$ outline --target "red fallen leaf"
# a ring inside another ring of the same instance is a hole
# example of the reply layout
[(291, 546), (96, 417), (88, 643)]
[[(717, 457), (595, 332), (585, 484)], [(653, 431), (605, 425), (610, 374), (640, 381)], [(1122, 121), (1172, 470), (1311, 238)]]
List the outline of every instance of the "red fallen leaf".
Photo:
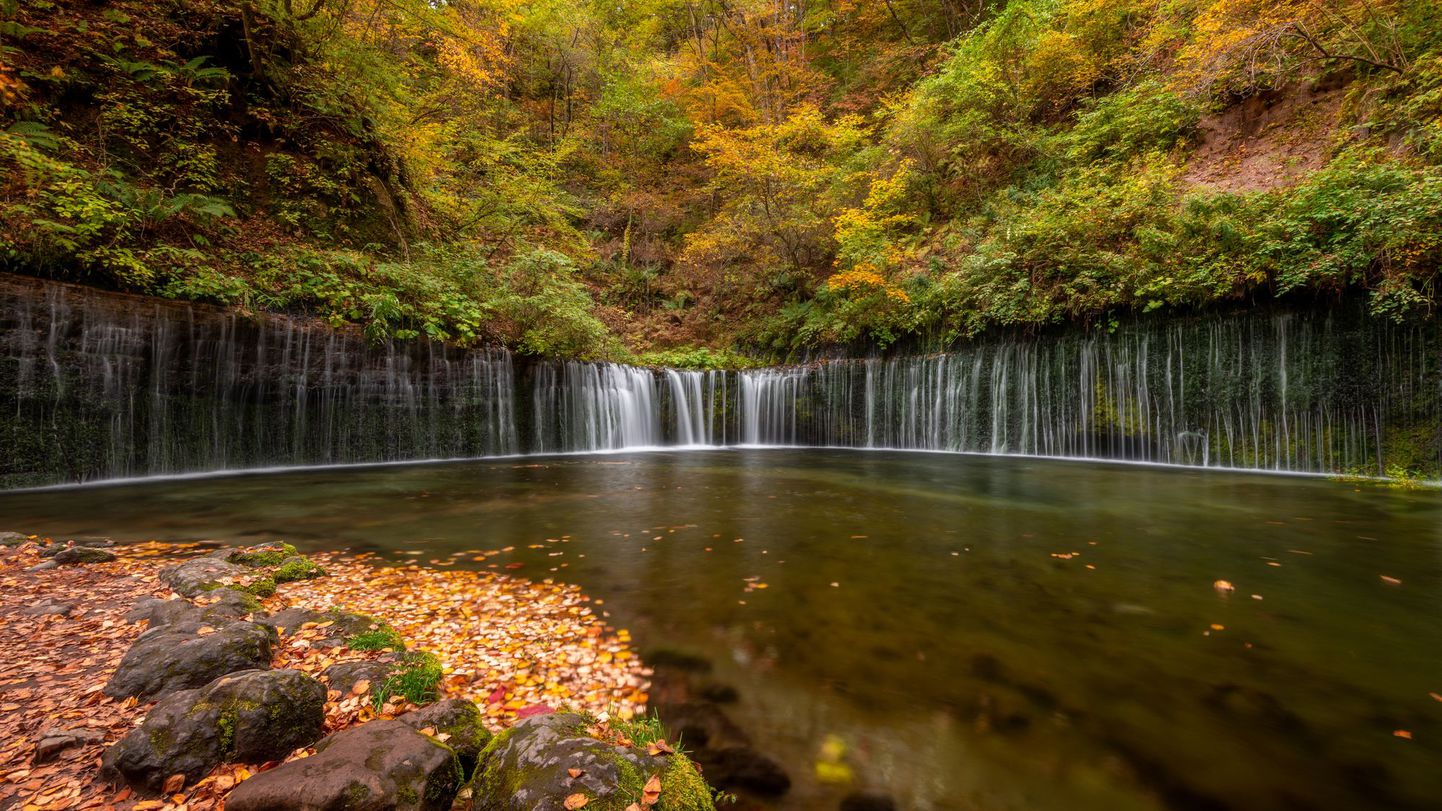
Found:
[(553, 708), (544, 704), (533, 704), (521, 708), (516, 711), (516, 716), (517, 720), (535, 716), (550, 714), (554, 712)]
[(659, 775), (652, 775), (644, 786), (641, 801), (641, 806), (651, 806), (656, 804), (659, 800), (661, 789), (661, 781)]
[(575, 793), (566, 797), (563, 804), (564, 808), (568, 811), (575, 811), (585, 806), (589, 800), (587, 796), (581, 793)]
[(175, 774), (168, 777), (165, 781), (163, 787), (163, 792), (168, 795), (179, 793), (185, 782), (185, 774)]
[(493, 704), (503, 702), (509, 686), (503, 683), (490, 693), (487, 699), (487, 704)]
[(580, 777), (583, 773), (582, 769), (570, 768), (567, 771), (570, 778), (574, 779)]

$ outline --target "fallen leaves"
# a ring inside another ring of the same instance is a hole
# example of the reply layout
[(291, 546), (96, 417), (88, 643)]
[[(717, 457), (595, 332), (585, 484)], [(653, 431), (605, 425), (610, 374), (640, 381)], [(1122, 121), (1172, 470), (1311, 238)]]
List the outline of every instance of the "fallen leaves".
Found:
[(645, 807), (654, 806), (659, 800), (662, 787), (661, 781), (659, 775), (652, 775), (643, 788), (640, 804)]
[[(160, 566), (209, 549), (198, 545), (149, 543), (118, 548), (118, 562), (29, 573), (23, 570), (40, 560), (35, 545), (0, 550), (0, 650), (27, 650), (29, 655), (0, 660), (0, 763), (19, 766), (30, 761), (37, 729), (88, 729), (102, 732), (103, 739), (61, 750), (53, 762), (0, 770), (0, 807), (36, 811), (109, 808), (213, 810), (221, 807), (226, 793), (253, 774), (247, 766), (223, 765), (188, 787), (182, 774), (165, 782), (165, 797), (136, 804), (128, 788), (117, 792), (95, 776), (101, 751), (135, 727), (148, 707), (132, 698), (117, 702), (102, 694), (103, 685), (144, 625), (125, 622), (124, 615), (140, 598), (175, 596), (155, 579)], [(388, 565), (364, 556), (320, 555), (331, 577), (286, 585), (264, 604), (271, 613), (293, 605), (323, 610), (335, 607), (383, 618), (394, 626), (413, 648), (434, 653), (443, 661), (442, 695), (474, 699), (483, 707), (486, 725), (496, 732), (518, 719), (563, 708), (630, 718), (645, 707), (649, 673), (631, 650), (629, 633), (607, 627), (576, 586), (521, 580), (503, 574)], [(317, 677), (330, 665), (385, 657), (385, 652), (360, 652), (324, 644), (333, 621), (306, 623), (278, 644), (273, 666), (296, 668)], [(368, 682), (362, 680), (348, 691), (327, 693), (327, 732), (410, 709), (404, 699), (393, 697), (376, 709)], [(81, 595), (71, 616), (21, 614), (20, 609), (54, 595)], [(291, 759), (312, 753), (302, 748)]]
[(575, 811), (587, 805), (589, 799), (585, 794), (579, 793), (575, 793), (566, 797), (563, 803), (564, 808), (568, 811)]

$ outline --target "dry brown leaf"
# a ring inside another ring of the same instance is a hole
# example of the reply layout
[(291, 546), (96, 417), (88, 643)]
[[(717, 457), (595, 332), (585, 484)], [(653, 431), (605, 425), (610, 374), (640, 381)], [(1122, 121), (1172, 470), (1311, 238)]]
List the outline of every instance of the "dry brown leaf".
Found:
[(662, 786), (659, 775), (652, 775), (643, 788), (641, 803), (644, 807), (654, 805), (659, 801)]
[(564, 808), (568, 811), (575, 811), (587, 805), (589, 799), (585, 794), (579, 793), (575, 793), (566, 797), (563, 803)]

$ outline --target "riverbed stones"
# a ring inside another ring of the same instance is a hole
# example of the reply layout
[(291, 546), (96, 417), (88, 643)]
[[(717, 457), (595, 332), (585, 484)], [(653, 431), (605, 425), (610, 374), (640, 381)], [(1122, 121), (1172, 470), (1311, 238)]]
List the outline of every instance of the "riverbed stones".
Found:
[(430, 730), (453, 749), (467, 776), (473, 771), (480, 755), (493, 736), (483, 726), (483, 715), (475, 703), (464, 699), (446, 699), (400, 716), (398, 720), (419, 731)]
[(73, 546), (59, 550), (52, 559), (57, 565), (81, 565), (114, 561), (117, 557), (114, 553), (104, 549), (85, 546)]
[(388, 808), (403, 811), (442, 811), (450, 808), (462, 781), (461, 767), (454, 752), (447, 745), (397, 720), (377, 720), (333, 734), (316, 745), (316, 755), (288, 762), (254, 776), (239, 785), (225, 800), (228, 811), (296, 811), (316, 809), (345, 809), (349, 811), (381, 811)]
[(37, 738), (32, 762), (37, 765), (46, 763), (52, 760), (61, 752), (74, 747), (104, 742), (105, 734), (98, 729), (80, 728), (67, 729), (59, 728), (47, 728)]
[(245, 567), (212, 557), (200, 557), (160, 570), (159, 579), (176, 592), (187, 597), (193, 597), (215, 588), (249, 579), (250, 571)]
[(53, 557), (65, 550), (79, 547), (95, 549), (107, 549), (115, 546), (116, 542), (107, 537), (88, 536), (67, 540), (59, 540), (41, 548), (38, 553), (44, 558)]
[(312, 644), (324, 647), (337, 647), (346, 643), (348, 638), (379, 628), (381, 624), (372, 617), (338, 610), (323, 612), (297, 607), (293, 607), (272, 614), (265, 621), (287, 634), (291, 634), (309, 623), (314, 623), (318, 626), (324, 626), (325, 637)]
[(202, 606), (184, 599), (169, 599), (147, 598), (137, 603), (125, 616), (126, 621), (133, 622), (147, 621), (150, 629), (189, 623), (200, 625), (221, 625), (229, 622), (246, 619), (260, 610), (260, 603), (250, 594), (227, 588), (222, 588), (209, 593), (213, 600)]
[(22, 545), (30, 540), (29, 536), (18, 532), (10, 531), (0, 531), (0, 547), (9, 547)]
[(101, 763), (107, 772), (120, 775), (131, 784), (153, 791), (160, 790), (171, 775), (184, 774), (187, 783), (194, 782), (222, 762), (260, 763), (283, 759), (296, 749), (319, 740), (323, 730), (325, 689), (319, 682), (296, 670), (249, 670), (220, 677), (201, 688), (176, 692), (155, 706), (141, 725), (105, 752)]
[(651, 776), (658, 776), (662, 786), (661, 807), (683, 811), (711, 811), (715, 808), (709, 790), (694, 766), (682, 754), (651, 757), (643, 750), (604, 742), (589, 735), (587, 719), (569, 712), (530, 717), (497, 736), (486, 750), (472, 785), (474, 807), (480, 811), (530, 811), (534, 809), (562, 809), (567, 797), (582, 793), (592, 807), (620, 807), (640, 797), (642, 789)]
[(277, 638), (274, 628), (257, 623), (238, 621), (215, 627), (191, 620), (178, 622), (150, 630), (140, 636), (123, 657), (116, 671), (104, 689), (105, 694), (115, 698), (135, 696), (143, 700), (160, 698), (178, 691), (201, 687), (221, 676), (239, 671), (268, 668)]
[(396, 667), (393, 662), (366, 660), (362, 661), (340, 663), (326, 668), (321, 675), (328, 684), (330, 689), (345, 695), (351, 694), (359, 683), (368, 683), (368, 688), (360, 692), (372, 692), (383, 684), (395, 671)]

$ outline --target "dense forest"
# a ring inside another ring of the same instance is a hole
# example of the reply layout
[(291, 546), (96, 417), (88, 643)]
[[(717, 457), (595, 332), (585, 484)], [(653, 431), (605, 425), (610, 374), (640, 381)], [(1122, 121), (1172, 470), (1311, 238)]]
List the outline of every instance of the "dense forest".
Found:
[(1364, 295), (1375, 317), (1400, 320), (1431, 314), (1442, 252), (1442, 6), (1430, 0), (553, 0), (0, 0), (0, 269), (242, 308), (312, 314), (378, 338), (426, 336), (463, 343), (502, 343), (527, 353), (697, 366), (734, 364), (840, 344), (949, 344), (987, 331), (1077, 322), (1104, 329), (1131, 313), (1192, 310), (1268, 299)]

